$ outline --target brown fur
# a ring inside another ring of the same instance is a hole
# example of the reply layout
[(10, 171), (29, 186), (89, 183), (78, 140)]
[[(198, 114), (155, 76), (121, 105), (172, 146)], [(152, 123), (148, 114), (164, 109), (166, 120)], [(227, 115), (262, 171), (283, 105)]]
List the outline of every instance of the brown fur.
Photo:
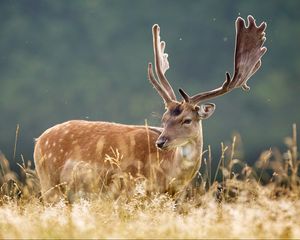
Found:
[(42, 192), (50, 196), (57, 192), (53, 188), (62, 183), (62, 180), (67, 178), (61, 174), (72, 174), (63, 170), (68, 160), (75, 162), (85, 162), (91, 164), (96, 164), (100, 169), (100, 174), (104, 175), (111, 167), (109, 161), (105, 161), (107, 155), (113, 157), (118, 151), (121, 157), (120, 162), (121, 170), (130, 174), (135, 177), (139, 175), (150, 178), (151, 164), (159, 166), (161, 174), (157, 174), (161, 191), (166, 191), (169, 179), (168, 176), (169, 171), (172, 166), (172, 157), (175, 151), (160, 151), (156, 148), (155, 144), (161, 129), (142, 126), (133, 126), (104, 122), (94, 122), (74, 120), (59, 124), (45, 131), (37, 140), (35, 147), (34, 156), (37, 172), (41, 182)]

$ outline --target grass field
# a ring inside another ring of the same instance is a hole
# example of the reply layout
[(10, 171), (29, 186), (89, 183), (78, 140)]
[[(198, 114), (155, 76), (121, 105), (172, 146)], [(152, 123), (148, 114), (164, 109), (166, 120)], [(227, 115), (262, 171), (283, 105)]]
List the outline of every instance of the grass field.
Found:
[(0, 238), (166, 238), (300, 238), (300, 192), (298, 172), (299, 162), (296, 135), (296, 126), (293, 126), (293, 132), (292, 137), (284, 139), (287, 146), (286, 152), (282, 153), (274, 149), (262, 153), (260, 158), (254, 166), (249, 166), (236, 157), (236, 140), (229, 146), (222, 146), (222, 154), (217, 171), (218, 179), (222, 179), (222, 186), (215, 180), (214, 175), (210, 173), (209, 158), (203, 162), (204, 169), (201, 183), (188, 199), (178, 202), (171, 196), (156, 193), (146, 194), (143, 181), (134, 181), (132, 193), (128, 194), (123, 190), (117, 198), (112, 198), (107, 195), (98, 195), (90, 200), (78, 199), (71, 205), (65, 199), (53, 205), (43, 204), (41, 200), (38, 179), (29, 161), (24, 161), (20, 164), (21, 174), (18, 175), (11, 170), (7, 160), (4, 155), (0, 156), (1, 171), (0, 176)]

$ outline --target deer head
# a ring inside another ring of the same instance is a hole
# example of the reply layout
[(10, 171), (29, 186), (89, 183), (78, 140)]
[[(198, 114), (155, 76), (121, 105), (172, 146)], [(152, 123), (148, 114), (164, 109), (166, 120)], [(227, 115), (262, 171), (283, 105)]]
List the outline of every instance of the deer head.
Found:
[(166, 43), (160, 40), (160, 27), (156, 24), (152, 27), (154, 55), (155, 68), (156, 78), (153, 72), (153, 68), (150, 62), (148, 66), (148, 77), (151, 83), (162, 98), (164, 102), (166, 110), (162, 118), (163, 130), (156, 142), (157, 147), (161, 149), (169, 149), (184, 145), (193, 140), (203, 136), (199, 132), (201, 129), (201, 120), (209, 118), (213, 113), (215, 109), (215, 104), (211, 103), (204, 103), (204, 101), (226, 94), (236, 88), (241, 88), (246, 91), (250, 89), (247, 83), (248, 79), (261, 67), (261, 58), (267, 50), (263, 45), (266, 39), (265, 36), (266, 23), (264, 22), (257, 26), (253, 17), (248, 15), (248, 27), (243, 19), (239, 16), (236, 21), (236, 36), (234, 58), (234, 72), (232, 77), (226, 71), (226, 78), (222, 86), (216, 89), (206, 92), (199, 93), (193, 96), (189, 96), (183, 89), (178, 89), (183, 99), (182, 101), (177, 101), (174, 92), (165, 75), (166, 71), (169, 69), (168, 56), (164, 51)]

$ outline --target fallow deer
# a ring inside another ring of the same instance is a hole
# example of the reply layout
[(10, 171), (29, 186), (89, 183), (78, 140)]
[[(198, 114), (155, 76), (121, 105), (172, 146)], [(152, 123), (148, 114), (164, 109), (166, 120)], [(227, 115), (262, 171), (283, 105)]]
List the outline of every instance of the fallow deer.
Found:
[[(164, 51), (166, 46), (165, 42), (160, 40), (160, 27), (156, 24), (152, 27), (155, 69), (156, 77), (154, 74), (152, 64), (148, 64), (148, 77), (151, 83), (163, 100), (166, 110), (162, 118), (162, 127), (154, 127), (118, 124), (109, 122), (74, 120), (59, 124), (45, 131), (36, 141), (34, 155), (36, 170), (40, 180), (42, 193), (45, 199), (51, 201), (60, 194), (57, 186), (64, 184), (71, 184), (73, 175), (76, 167), (84, 170), (89, 164), (93, 169), (97, 169), (97, 178), (108, 185), (114, 173), (112, 165), (116, 164), (118, 169), (133, 176), (143, 176), (147, 179), (156, 176), (153, 183), (158, 191), (174, 193), (183, 188), (193, 177), (200, 167), (203, 147), (202, 120), (212, 116), (216, 106), (212, 103), (204, 103), (205, 101), (227, 93), (236, 88), (248, 89), (247, 80), (261, 67), (261, 58), (267, 50), (263, 45), (266, 39), (265, 35), (266, 23), (264, 22), (257, 26), (253, 17), (248, 15), (248, 27), (240, 16), (236, 21), (236, 34), (233, 78), (227, 71), (225, 80), (221, 87), (207, 92), (199, 93), (190, 97), (184, 90), (178, 89), (183, 99), (178, 101), (172, 88), (167, 79), (165, 74), (169, 67), (168, 56)], [(117, 155), (118, 163), (109, 161), (111, 155)], [(85, 174), (79, 180), (83, 182), (92, 175)]]

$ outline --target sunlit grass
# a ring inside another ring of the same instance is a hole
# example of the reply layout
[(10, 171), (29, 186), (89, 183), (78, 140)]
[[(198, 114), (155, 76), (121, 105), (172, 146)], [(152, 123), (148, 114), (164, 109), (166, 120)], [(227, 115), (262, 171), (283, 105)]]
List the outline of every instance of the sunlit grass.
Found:
[[(236, 148), (237, 142), (235, 138), (230, 146), (222, 145), (221, 157), (217, 174), (211, 173), (210, 164), (210, 151), (207, 151), (206, 158), (203, 162), (204, 169), (203, 174), (198, 178), (202, 180), (196, 191), (192, 191), (190, 195), (186, 200), (177, 202), (175, 198), (166, 194), (147, 193), (144, 188), (144, 180), (133, 180), (131, 195), (123, 190), (117, 197), (106, 194), (101, 194), (91, 200), (78, 198), (71, 204), (64, 200), (52, 205), (42, 203), (38, 180), (30, 162), (21, 161), (20, 168), (22, 172), (18, 175), (11, 170), (7, 160), (2, 154), (0, 158), (0, 238), (300, 238), (300, 192), (298, 172), (299, 161), (297, 149), (296, 130), (294, 125), (292, 137), (284, 139), (288, 150), (283, 154), (276, 150), (271, 149), (263, 152), (255, 166), (251, 167), (239, 159)], [(216, 174), (216, 179), (222, 179), (222, 184), (213, 179)]]

